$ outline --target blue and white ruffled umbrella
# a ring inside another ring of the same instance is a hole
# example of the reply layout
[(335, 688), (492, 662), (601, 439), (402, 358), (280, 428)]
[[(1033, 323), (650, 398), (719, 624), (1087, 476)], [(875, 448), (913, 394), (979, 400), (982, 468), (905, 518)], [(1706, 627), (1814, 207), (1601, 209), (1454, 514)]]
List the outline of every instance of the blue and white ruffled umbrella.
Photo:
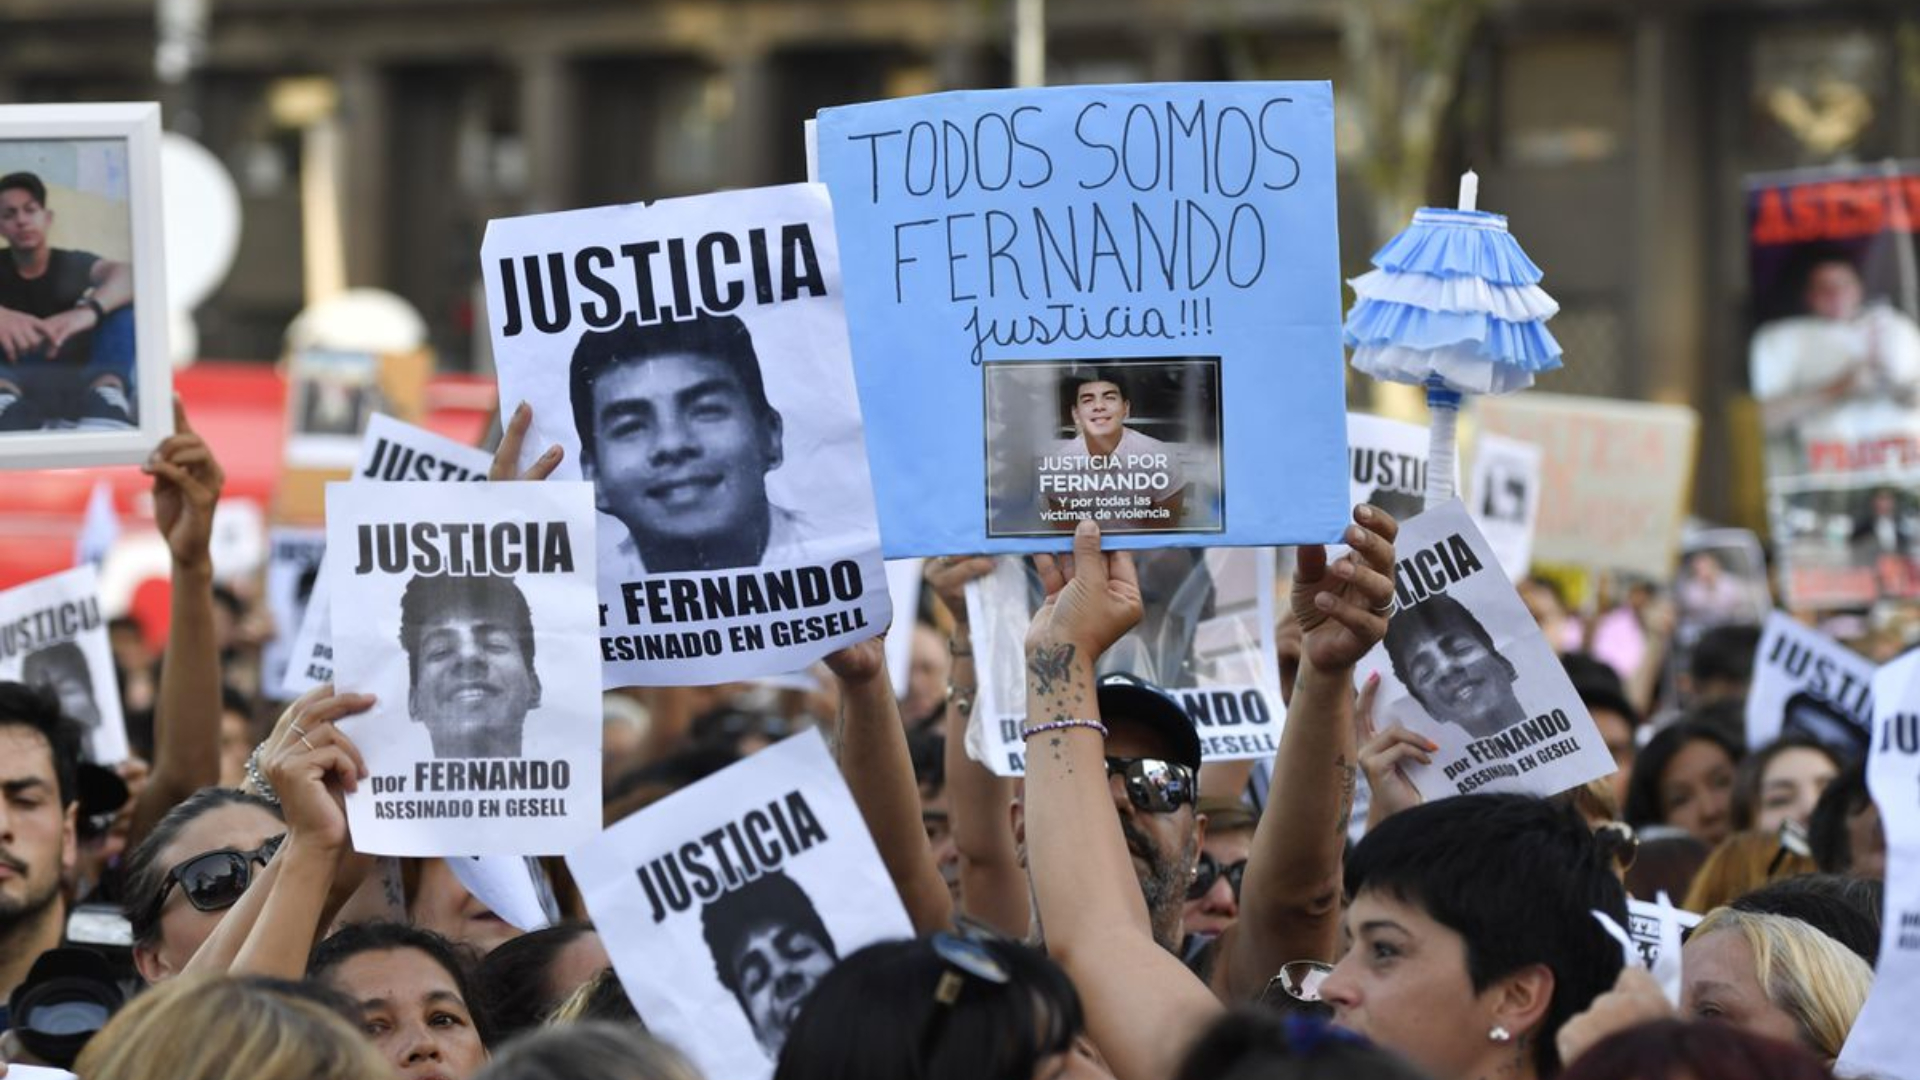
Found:
[(1376, 269), (1349, 282), (1359, 297), (1345, 324), (1345, 343), (1353, 349), (1352, 366), (1376, 378), (1426, 387), (1430, 416), (1427, 508), (1452, 499), (1457, 418), (1463, 394), (1506, 394), (1532, 386), (1535, 373), (1561, 367), (1561, 349), (1543, 323), (1558, 311), (1558, 305), (1538, 284), (1543, 275), (1508, 231), (1505, 216), (1474, 210), (1478, 179), (1471, 171), (1462, 178), (1460, 209), (1419, 208), (1410, 226), (1387, 243), (1371, 260)]

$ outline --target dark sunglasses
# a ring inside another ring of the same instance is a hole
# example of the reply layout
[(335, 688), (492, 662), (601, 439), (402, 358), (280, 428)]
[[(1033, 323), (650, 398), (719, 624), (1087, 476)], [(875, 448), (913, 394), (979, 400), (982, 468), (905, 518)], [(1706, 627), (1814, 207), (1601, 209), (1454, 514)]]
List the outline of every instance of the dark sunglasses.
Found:
[(1145, 813), (1171, 814), (1183, 805), (1194, 805), (1197, 801), (1197, 789), (1193, 770), (1184, 765), (1151, 758), (1124, 758), (1108, 756), (1105, 760), (1108, 777), (1121, 775), (1128, 799), (1135, 809)]
[(928, 939), (935, 953), (946, 966), (936, 984), (933, 995), (937, 1009), (927, 1023), (920, 1042), (920, 1060), (923, 1064), (931, 1059), (944, 1031), (949, 1013), (971, 979), (995, 986), (1006, 986), (1011, 980), (1011, 974), (1003, 962), (979, 940), (937, 931)]
[(227, 848), (206, 852), (183, 861), (169, 870), (151, 906), (151, 919), (157, 920), (168, 896), (175, 885), (179, 885), (188, 901), (195, 909), (204, 912), (224, 910), (238, 901), (250, 884), (254, 864), (265, 866), (285, 840), (285, 833), (268, 838), (259, 848), (248, 851)]
[(1195, 875), (1188, 889), (1187, 900), (1199, 900), (1208, 893), (1223, 875), (1228, 882), (1237, 903), (1240, 898), (1244, 873), (1247, 863), (1246, 859), (1223, 865), (1211, 855), (1203, 852), (1200, 856), (1195, 868)]

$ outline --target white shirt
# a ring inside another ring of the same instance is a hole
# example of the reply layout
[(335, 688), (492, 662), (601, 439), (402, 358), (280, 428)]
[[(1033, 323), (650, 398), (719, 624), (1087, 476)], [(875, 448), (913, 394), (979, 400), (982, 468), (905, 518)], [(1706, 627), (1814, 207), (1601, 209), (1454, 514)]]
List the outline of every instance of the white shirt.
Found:
[(1039, 464), (1041, 473), (1091, 475), (1111, 472), (1144, 474), (1163, 477), (1163, 482), (1132, 489), (1134, 493), (1147, 495), (1153, 502), (1164, 502), (1186, 486), (1181, 448), (1141, 433), (1131, 428), (1123, 428), (1123, 433), (1112, 455), (1093, 455), (1080, 435), (1061, 442), (1048, 451)]

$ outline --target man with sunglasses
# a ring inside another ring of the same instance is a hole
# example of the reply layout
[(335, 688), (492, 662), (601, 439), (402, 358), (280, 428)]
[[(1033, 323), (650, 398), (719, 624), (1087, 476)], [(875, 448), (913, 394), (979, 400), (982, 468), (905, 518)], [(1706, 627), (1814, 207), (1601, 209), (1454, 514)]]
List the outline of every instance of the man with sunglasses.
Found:
[[(39, 955), (62, 944), (66, 907), (61, 892), (63, 875), (74, 867), (77, 856), (78, 763), (82, 735), (76, 722), (62, 715), (53, 700), (19, 682), (0, 683), (0, 1003), (4, 1002), (27, 977)], [(4, 1004), (0, 1005), (0, 1031), (10, 1026)]]

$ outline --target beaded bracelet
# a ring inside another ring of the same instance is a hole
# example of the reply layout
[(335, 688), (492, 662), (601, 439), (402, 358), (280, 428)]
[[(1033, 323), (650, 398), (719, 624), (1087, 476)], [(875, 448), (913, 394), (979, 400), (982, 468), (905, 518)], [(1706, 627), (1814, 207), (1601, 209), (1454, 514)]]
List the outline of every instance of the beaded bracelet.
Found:
[(247, 760), (245, 767), (245, 772), (248, 780), (262, 799), (276, 806), (280, 805), (280, 799), (271, 784), (265, 776), (259, 764), (260, 757), (266, 746), (264, 742), (256, 747)]
[(1087, 728), (1098, 732), (1103, 739), (1109, 736), (1108, 728), (1098, 720), (1078, 718), (1067, 718), (1025, 727), (1021, 730), (1023, 739), (1029, 739), (1036, 735), (1049, 731), (1073, 728)]

